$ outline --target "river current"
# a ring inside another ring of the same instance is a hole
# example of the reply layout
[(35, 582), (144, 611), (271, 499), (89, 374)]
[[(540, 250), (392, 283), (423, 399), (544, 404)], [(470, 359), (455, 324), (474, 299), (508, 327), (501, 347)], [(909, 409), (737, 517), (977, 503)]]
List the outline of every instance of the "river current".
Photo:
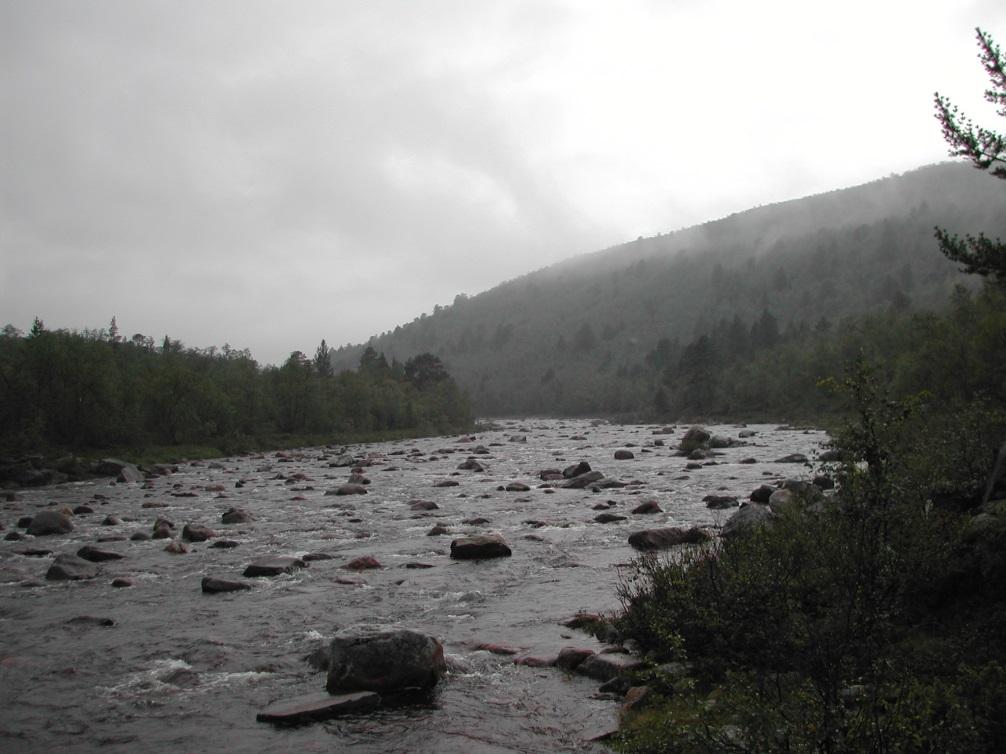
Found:
[[(347, 453), (366, 460), (367, 495), (325, 495), (347, 481), (350, 468), (330, 466), (344, 449), (318, 448), (181, 464), (177, 472), (138, 484), (96, 481), (22, 490), (0, 510), (0, 524), (14, 532), (19, 518), (49, 507), (89, 505), (95, 512), (74, 516), (72, 533), (0, 542), (0, 751), (236, 751), (487, 752), (606, 751), (592, 738), (616, 727), (619, 701), (598, 693), (598, 682), (554, 669), (514, 665), (515, 656), (548, 656), (567, 646), (601, 649), (597, 641), (560, 623), (580, 611), (603, 612), (618, 608), (616, 587), (637, 555), (626, 543), (630, 531), (666, 526), (718, 527), (731, 512), (709, 509), (702, 499), (707, 494), (746, 496), (759, 484), (812, 473), (807, 466), (774, 462), (789, 453), (817, 455), (825, 434), (754, 424), (746, 445), (721, 449), (711, 464), (689, 470), (674, 450), (686, 427), (661, 435), (654, 426), (614, 425), (578, 420), (510, 420), (472, 438), (445, 437), (351, 446)], [(272, 703), (323, 690), (326, 676), (304, 660), (338, 629), (361, 621), (396, 624), (432, 633), (442, 639), (451, 665), (430, 702), (287, 729), (256, 722), (256, 713)], [(251, 579), (251, 591), (210, 595), (199, 588), (204, 575), (239, 580), (246, 565), (258, 556), (329, 554), (290, 575)], [(205, 525), (238, 545), (226, 550), (195, 542), (184, 555), (165, 552), (166, 540), (130, 541), (133, 532), (149, 532), (157, 516), (169, 518), (179, 534), (186, 523)], [(98, 543), (125, 556), (102, 564), (98, 578), (74, 582), (44, 580), (54, 556)], [(637, 484), (602, 491), (553, 489), (539, 479), (539, 471), (583, 461), (612, 478)], [(512, 548), (513, 557), (479, 562), (450, 560), (450, 542), (456, 535), (500, 532)], [(223, 526), (220, 515), (233, 506), (254, 514), (253, 523)], [(628, 520), (599, 525), (595, 505), (605, 501)], [(364, 554), (376, 558), (383, 568), (356, 572), (342, 566)], [(479, 444), (490, 453), (475, 455), (485, 472), (457, 471)], [(629, 510), (651, 498), (664, 512), (633, 516)], [(519, 649), (513, 657), (476, 649), (485, 642)], [(715, 434), (737, 438), (740, 426), (709, 426)], [(435, 502), (438, 509), (416, 512), (409, 504), (417, 500)], [(522, 481), (531, 491), (507, 492), (500, 487)], [(634, 459), (613, 460), (618, 449), (629, 449)], [(112, 588), (115, 578), (127, 578), (133, 586)], [(427, 536), (437, 523), (450, 533)], [(434, 486), (447, 479), (459, 486)]]

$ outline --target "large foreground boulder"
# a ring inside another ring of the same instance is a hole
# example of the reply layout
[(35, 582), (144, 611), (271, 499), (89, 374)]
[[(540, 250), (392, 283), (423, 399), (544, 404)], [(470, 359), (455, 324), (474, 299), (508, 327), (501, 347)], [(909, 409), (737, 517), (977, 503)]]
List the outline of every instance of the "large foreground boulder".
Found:
[(359, 624), (339, 631), (332, 640), (330, 647), (330, 661), (326, 687), (330, 693), (342, 693), (360, 691), (372, 691), (381, 694), (391, 694), (412, 689), (432, 689), (446, 670), (443, 646), (435, 637), (414, 630), (377, 624)]
[(512, 556), (512, 551), (500, 534), (486, 534), (460, 538), (452, 541), (450, 555), (451, 559), (485, 559)]
[(628, 543), (637, 550), (648, 551), (667, 548), (684, 544), (698, 544), (709, 540), (711, 536), (705, 531), (697, 527), (692, 527), (687, 529), (680, 527), (667, 527), (637, 531), (630, 534), (628, 538)]

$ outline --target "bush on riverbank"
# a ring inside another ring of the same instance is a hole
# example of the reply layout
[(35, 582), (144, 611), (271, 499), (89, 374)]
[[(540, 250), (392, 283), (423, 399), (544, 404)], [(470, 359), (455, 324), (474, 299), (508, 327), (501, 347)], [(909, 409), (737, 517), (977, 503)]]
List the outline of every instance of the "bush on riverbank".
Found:
[(834, 438), (845, 460), (834, 469), (839, 490), (827, 500), (790, 506), (767, 527), (702, 548), (673, 560), (642, 559), (619, 591), (625, 612), (616, 623), (623, 636), (635, 639), (656, 663), (687, 662), (689, 673), (650, 679), (665, 701), (627, 721), (620, 747), (631, 752), (920, 751), (1006, 751), (1006, 507), (1006, 502), (980, 508), (981, 486), (990, 471), (989, 438), (1003, 438), (1003, 414), (982, 403), (958, 416), (910, 401), (891, 401), (861, 362), (843, 385), (858, 418)]

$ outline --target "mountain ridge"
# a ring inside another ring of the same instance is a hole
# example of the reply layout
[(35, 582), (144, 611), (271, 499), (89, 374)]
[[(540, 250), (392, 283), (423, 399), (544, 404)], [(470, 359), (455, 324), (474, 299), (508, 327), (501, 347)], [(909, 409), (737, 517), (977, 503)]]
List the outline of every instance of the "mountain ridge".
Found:
[(650, 398), (658, 376), (651, 370), (654, 349), (670, 349), (735, 319), (748, 328), (768, 312), (783, 328), (806, 328), (823, 319), (834, 320), (892, 305), (925, 309), (938, 306), (964, 277), (936, 249), (932, 227), (1003, 234), (1002, 196), (989, 176), (960, 163), (939, 163), (852, 187), (756, 207), (682, 229), (578, 255), (503, 282), (472, 297), (459, 294), (451, 305), (434, 307), (433, 311), (359, 344), (334, 350), (331, 361), (339, 369), (355, 367), (366, 345), (400, 362), (425, 350), (437, 354), (471, 395), (479, 413), (582, 412), (630, 410)]

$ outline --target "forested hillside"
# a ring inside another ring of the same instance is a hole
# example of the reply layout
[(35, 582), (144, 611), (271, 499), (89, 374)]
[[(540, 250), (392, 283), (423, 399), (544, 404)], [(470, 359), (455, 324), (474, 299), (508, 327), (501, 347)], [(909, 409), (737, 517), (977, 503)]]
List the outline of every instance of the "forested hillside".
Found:
[[(508, 282), (475, 296), (458, 295), (453, 302), (366, 343), (392, 361), (431, 351), (441, 357), (482, 415), (541, 413), (564, 415), (594, 413), (668, 417), (757, 410), (722, 391), (708, 388), (708, 375), (726, 366), (745, 363), (786, 343), (807, 343), (853, 325), (849, 319), (876, 312), (903, 313), (945, 307), (956, 285), (975, 285), (937, 250), (933, 226), (1006, 235), (1001, 190), (992, 177), (961, 164), (940, 164), (857, 187), (755, 209), (698, 226), (577, 257)], [(332, 353), (337, 368), (356, 365), (364, 346), (345, 346)]]

